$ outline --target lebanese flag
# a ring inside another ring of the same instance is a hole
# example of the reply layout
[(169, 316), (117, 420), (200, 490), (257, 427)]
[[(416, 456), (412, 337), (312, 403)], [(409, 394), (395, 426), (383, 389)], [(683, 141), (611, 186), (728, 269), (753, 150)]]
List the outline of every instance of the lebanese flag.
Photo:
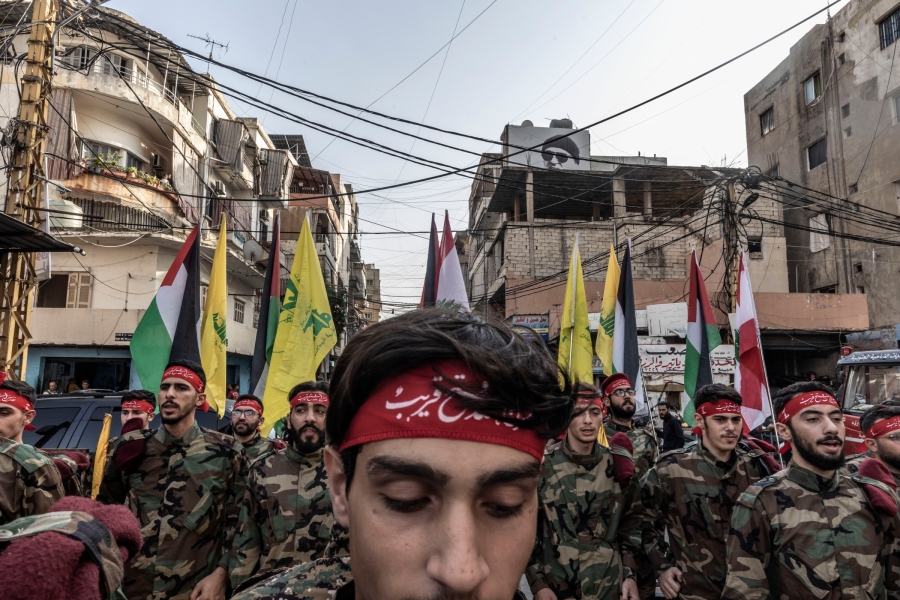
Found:
[(151, 390), (158, 390), (166, 365), (170, 360), (177, 359), (190, 360), (200, 364), (200, 244), (199, 231), (196, 227), (185, 241), (167, 272), (157, 293), (135, 330), (130, 345), (130, 353), (142, 387)]
[(631, 242), (629, 238), (621, 269), (616, 301), (613, 337), (612, 373), (625, 373), (629, 378), (636, 393), (635, 399), (636, 415), (644, 415), (650, 412), (646, 401), (638, 346), (636, 316), (633, 287), (633, 282), (631, 262)]
[(686, 355), (685, 360), (684, 388), (689, 400), (683, 411), (683, 419), (692, 426), (696, 425), (694, 417), (695, 410), (694, 399), (697, 390), (705, 385), (713, 383), (711, 360), (711, 350), (721, 345), (721, 338), (713, 310), (699, 266), (696, 252), (692, 249), (689, 291)]
[(250, 392), (260, 398), (264, 395), (271, 358), (281, 310), (280, 293), (280, 213), (276, 212), (273, 228), (273, 237), (270, 247), (266, 273), (263, 288), (263, 297), (261, 301), (257, 332), (251, 365), (249, 386)]
[(445, 211), (445, 218), (438, 262), (439, 267), (437, 281), (436, 306), (451, 309), (470, 312), (465, 285), (453, 234), (450, 225), (448, 211)]
[(745, 254), (742, 250), (740, 263), (737, 293), (736, 312), (735, 352), (737, 360), (734, 388), (741, 394), (743, 400), (741, 409), (746, 429), (750, 431), (762, 425), (767, 418), (772, 415), (771, 404), (761, 347), (758, 323), (750, 278)]
[(432, 225), (428, 248), (425, 280), (419, 308), (427, 308), (436, 306), (436, 298), (438, 286), (440, 269), (440, 248), (434, 215), (432, 213)]

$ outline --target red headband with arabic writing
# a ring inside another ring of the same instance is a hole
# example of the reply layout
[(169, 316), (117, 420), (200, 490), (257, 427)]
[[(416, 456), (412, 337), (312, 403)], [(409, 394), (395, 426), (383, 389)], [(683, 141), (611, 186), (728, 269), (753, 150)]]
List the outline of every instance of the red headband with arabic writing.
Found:
[[(34, 409), (32, 402), (24, 396), (10, 389), (0, 389), (0, 404), (11, 406), (23, 412), (33, 411)], [(31, 431), (37, 430), (32, 424), (26, 424), (24, 429)]]
[[(441, 388), (448, 389), (460, 395), (476, 397), (472, 390), (487, 391), (487, 384), (460, 361), (449, 361), (435, 365), (424, 365), (383, 382), (363, 404), (353, 419), (347, 434), (339, 450), (363, 444), (390, 439), (423, 438), (438, 438), (496, 444), (506, 446), (528, 454), (542, 461), (546, 442), (536, 432), (491, 418), (466, 408), (457, 398), (446, 393)], [(514, 418), (524, 418), (519, 415), (509, 415)]]
[[(778, 423), (787, 424), (793, 417), (806, 408), (817, 405), (829, 405), (839, 409), (840, 407), (836, 399), (826, 392), (818, 390), (800, 394), (788, 401), (778, 416)], [(778, 452), (783, 455), (792, 448), (791, 443), (786, 441)]]
[[(729, 414), (741, 415), (741, 406), (732, 400), (728, 399), (717, 399), (716, 401), (710, 402), (705, 402), (696, 408), (695, 415), (706, 417), (714, 415)], [(702, 431), (699, 427), (693, 427), (692, 432), (696, 435), (701, 435)]]
[(261, 415), (263, 414), (263, 408), (261, 404), (257, 401), (251, 398), (247, 398), (236, 401), (231, 411), (244, 407), (250, 408), (254, 410)]
[(147, 413), (152, 416), (155, 414), (155, 407), (148, 402), (136, 399), (122, 401), (121, 408), (123, 410), (136, 410)]
[(167, 368), (163, 373), (162, 380), (172, 377), (181, 379), (187, 382), (199, 393), (204, 393), (205, 385), (199, 375), (192, 370), (186, 367), (176, 365)]
[(291, 398), (290, 403), (291, 408), (294, 408), (297, 404), (309, 402), (310, 403), (316, 403), (328, 406), (329, 402), (329, 398), (328, 395), (322, 392), (306, 391), (302, 391)]
[(627, 374), (623, 373), (616, 373), (606, 378), (601, 384), (601, 392), (604, 398), (612, 395), (614, 391), (620, 388), (629, 388), (633, 386)]
[(593, 390), (585, 390), (579, 392), (576, 397), (576, 406), (584, 406), (585, 404), (603, 407), (602, 398), (600, 394)]
[(865, 433), (865, 437), (869, 439), (875, 439), (882, 436), (896, 431), (900, 431), (900, 415), (896, 415), (885, 419), (881, 420), (872, 425)]

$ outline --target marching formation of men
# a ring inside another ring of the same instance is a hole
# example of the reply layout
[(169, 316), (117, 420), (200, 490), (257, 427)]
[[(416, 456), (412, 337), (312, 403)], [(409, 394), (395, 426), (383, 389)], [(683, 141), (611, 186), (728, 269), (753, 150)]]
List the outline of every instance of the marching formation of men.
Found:
[[(731, 386), (712, 384), (699, 389), (694, 399), (697, 441), (679, 444), (680, 421), (666, 405), (665, 444), (661, 446), (653, 430), (633, 423), (638, 404), (633, 384), (624, 373), (607, 376), (600, 388), (568, 382), (541, 341), (526, 340), (503, 325), (438, 310), (421, 310), (380, 322), (355, 335), (337, 360), (330, 383), (301, 381), (291, 390), (282, 440), (263, 438), (264, 405), (256, 395), (238, 396), (231, 411), (232, 436), (199, 427), (194, 412), (206, 403), (206, 376), (200, 364), (174, 360), (166, 367), (157, 393), (134, 389), (121, 396), (122, 435), (110, 442), (96, 500), (125, 513), (124, 524), (87, 499), (67, 497), (88, 492), (86, 457), (73, 453), (51, 455), (23, 443), (22, 433), (35, 418), (36, 393), (27, 383), (0, 382), (0, 558), (58, 544), (60, 533), (83, 544), (103, 575), (96, 598), (212, 600), (397, 599), (431, 598), (636, 600), (654, 597), (657, 586), (666, 598), (691, 600), (900, 599), (900, 520), (896, 487), (900, 481), (900, 406), (889, 402), (869, 409), (861, 420), (867, 452), (845, 461), (843, 414), (831, 389), (813, 380), (782, 388), (773, 399), (776, 433), (792, 457), (782, 465), (773, 446), (745, 436), (740, 396)], [(139, 529), (141, 545), (126, 541)]]

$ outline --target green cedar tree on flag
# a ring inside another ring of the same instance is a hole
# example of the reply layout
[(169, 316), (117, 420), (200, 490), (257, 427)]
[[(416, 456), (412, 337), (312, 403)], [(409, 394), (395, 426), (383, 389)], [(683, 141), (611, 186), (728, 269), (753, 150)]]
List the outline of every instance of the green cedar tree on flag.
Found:
[(688, 315), (684, 383), (685, 392), (689, 399), (683, 410), (683, 420), (692, 426), (696, 425), (694, 416), (695, 408), (693, 400), (698, 389), (704, 385), (713, 383), (711, 360), (711, 350), (722, 344), (717, 323), (700, 270), (696, 252), (692, 249), (689, 288)]

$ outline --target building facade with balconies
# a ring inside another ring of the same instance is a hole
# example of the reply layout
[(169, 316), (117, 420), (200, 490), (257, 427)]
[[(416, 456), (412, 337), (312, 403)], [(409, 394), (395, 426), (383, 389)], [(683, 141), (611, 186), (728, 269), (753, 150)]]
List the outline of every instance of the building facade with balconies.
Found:
[[(256, 119), (237, 117), (212, 79), (193, 70), (183, 56), (171, 50), (166, 39), (118, 11), (100, 7), (101, 18), (82, 33), (61, 30), (56, 47), (47, 154), (49, 221), (53, 234), (84, 249), (85, 256), (56, 254), (43, 275), (34, 302), (31, 346), (25, 379), (42, 390), (54, 379), (62, 389), (86, 379), (93, 388), (124, 389), (140, 385), (129, 355), (129, 340), (187, 235), (199, 222), (202, 226), (202, 302), (223, 212), (228, 229), (228, 380), (246, 391), (255, 336), (258, 299), (270, 243), (273, 213), (285, 204), (295, 159), (289, 152), (276, 148)], [(15, 87), (22, 73), (13, 60), (3, 65), (3, 83), (0, 97), (6, 114), (18, 114)], [(25, 51), (25, 35), (13, 39), (13, 54)]]

